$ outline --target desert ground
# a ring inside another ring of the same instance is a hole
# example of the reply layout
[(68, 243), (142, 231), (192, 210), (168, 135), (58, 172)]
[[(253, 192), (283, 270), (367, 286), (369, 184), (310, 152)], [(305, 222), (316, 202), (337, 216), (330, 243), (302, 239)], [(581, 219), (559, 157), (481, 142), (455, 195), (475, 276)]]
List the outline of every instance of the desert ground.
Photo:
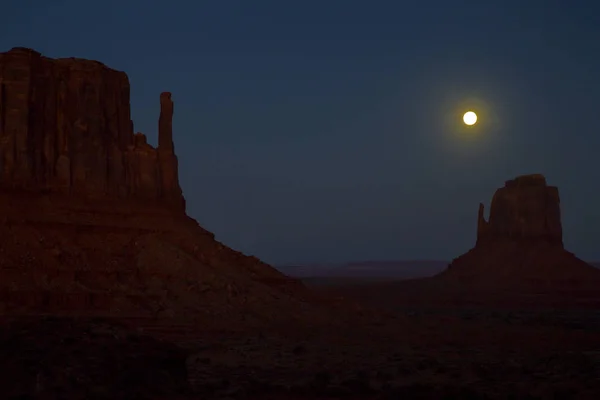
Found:
[[(375, 282), (370, 281), (334, 284), (332, 279), (328, 285), (319, 284), (312, 288), (323, 295), (340, 298), (363, 305), (361, 312), (378, 318), (357, 319), (356, 325), (342, 332), (324, 327), (318, 331), (311, 327), (281, 336), (264, 331), (254, 336), (231, 336), (225, 341), (211, 347), (207, 338), (205, 348), (189, 359), (192, 364), (190, 370), (202, 377), (194, 382), (214, 382), (214, 386), (197, 389), (230, 395), (244, 393), (251, 398), (254, 392), (257, 398), (348, 398), (381, 399), (388, 398), (501, 399), (512, 398), (535, 399), (594, 399), (600, 394), (600, 319), (598, 302), (589, 302), (586, 296), (567, 302), (540, 296), (499, 293), (493, 295), (477, 293), (478, 302), (468, 301), (469, 296), (441, 290), (431, 291), (434, 283), (426, 281)], [(262, 397), (272, 391), (271, 397)]]
[[(203, 339), (203, 348), (188, 359), (196, 390), (208, 395), (241, 395), (258, 398), (374, 398), (445, 398), (594, 399), (600, 394), (600, 320), (597, 303), (576, 302), (560, 305), (553, 300), (526, 296), (478, 296), (480, 303), (468, 302), (452, 293), (432, 293), (429, 281), (376, 283), (368, 282), (314, 287), (323, 296), (341, 297), (365, 306), (357, 309), (367, 318), (356, 318), (356, 324), (340, 331), (323, 326), (320, 330), (310, 326), (281, 335), (265, 330), (252, 335), (229, 335), (217, 343), (208, 338)], [(384, 310), (382, 315), (374, 310)]]
[[(272, 324), (254, 328), (234, 329), (230, 326), (199, 326), (184, 320), (139, 320), (45, 316), (3, 319), (0, 329), (3, 374), (1, 385), (7, 398), (67, 398), (106, 399), (110, 398), (187, 399), (466, 399), (596, 399), (600, 391), (600, 317), (597, 304), (576, 303), (561, 306), (531, 298), (514, 296), (512, 302), (492, 296), (477, 304), (452, 299), (453, 293), (432, 294), (430, 282), (396, 282), (317, 285), (311, 289), (325, 302), (334, 302), (343, 318), (330, 324), (325, 322), (284, 326)], [(403, 286), (411, 286), (410, 295), (400, 295)]]

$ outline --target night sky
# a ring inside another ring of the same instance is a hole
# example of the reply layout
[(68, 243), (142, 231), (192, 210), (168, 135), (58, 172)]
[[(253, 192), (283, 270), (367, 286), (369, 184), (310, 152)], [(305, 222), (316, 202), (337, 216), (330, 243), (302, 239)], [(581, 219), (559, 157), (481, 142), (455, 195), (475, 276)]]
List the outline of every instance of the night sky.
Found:
[[(145, 132), (156, 145), (160, 91), (172, 91), (175, 104), (174, 139), (180, 162), (180, 179), (191, 215), (227, 245), (275, 264), (404, 259), (451, 259), (474, 245), (478, 202), (488, 205), (495, 189), (515, 175), (540, 172), (561, 191), (565, 246), (585, 260), (600, 260), (600, 2), (577, 0), (432, 1), (368, 0), (197, 0), (193, 1), (109, 0), (95, 2), (76, 0), (8, 0), (1, 3), (0, 52), (18, 46), (33, 48), (50, 57), (78, 57), (95, 59), (129, 74), (135, 131)], [(479, 113), (480, 123), (468, 130), (461, 122), (461, 115), (470, 108)]]

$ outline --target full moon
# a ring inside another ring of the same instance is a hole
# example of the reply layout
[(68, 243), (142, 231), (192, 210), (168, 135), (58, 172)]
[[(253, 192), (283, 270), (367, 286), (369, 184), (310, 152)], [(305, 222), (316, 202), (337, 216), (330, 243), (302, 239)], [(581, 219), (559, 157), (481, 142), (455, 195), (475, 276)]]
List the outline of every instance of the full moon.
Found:
[(477, 116), (473, 111), (469, 111), (465, 113), (463, 117), (463, 120), (466, 125), (474, 125), (477, 121)]

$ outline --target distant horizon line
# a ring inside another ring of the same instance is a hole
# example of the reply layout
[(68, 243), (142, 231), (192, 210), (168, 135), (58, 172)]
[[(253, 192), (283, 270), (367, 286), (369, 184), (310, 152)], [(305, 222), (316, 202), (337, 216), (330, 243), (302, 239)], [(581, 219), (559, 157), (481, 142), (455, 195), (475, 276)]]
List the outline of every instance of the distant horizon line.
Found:
[(387, 260), (363, 260), (355, 261), (333, 262), (319, 262), (301, 263), (297, 263), (275, 264), (281, 267), (308, 266), (327, 266), (348, 265), (370, 263), (379, 263), (416, 262), (420, 263), (427, 262), (446, 263), (450, 262), (445, 260), (439, 259), (389, 259)]
[[(451, 261), (444, 260), (438, 259), (439, 260), (431, 259), (392, 259), (388, 260), (367, 260), (357, 261), (335, 262), (325, 262), (321, 263), (317, 262), (303, 263), (296, 263), (276, 264), (272, 264), (275, 266), (281, 268), (306, 267), (319, 266), (346, 266), (363, 264), (374, 263), (372, 264), (391, 263), (450, 263)], [(600, 264), (600, 260), (582, 260), (585, 262), (591, 264)]]

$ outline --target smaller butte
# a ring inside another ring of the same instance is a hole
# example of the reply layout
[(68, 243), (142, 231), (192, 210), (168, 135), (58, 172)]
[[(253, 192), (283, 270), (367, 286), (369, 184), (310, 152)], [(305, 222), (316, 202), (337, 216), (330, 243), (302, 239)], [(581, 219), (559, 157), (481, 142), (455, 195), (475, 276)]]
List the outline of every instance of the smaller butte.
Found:
[(477, 240), (474, 248), (454, 259), (447, 269), (435, 277), (449, 284), (458, 285), (467, 289), (485, 289), (514, 290), (530, 292), (543, 291), (600, 290), (600, 271), (578, 258), (572, 253), (565, 250), (563, 243), (559, 192), (557, 187), (547, 185), (545, 177), (541, 173), (521, 176), (505, 182), (504, 187), (497, 189), (491, 201), (489, 220), (485, 221), (483, 204), (479, 205), (477, 225)]

